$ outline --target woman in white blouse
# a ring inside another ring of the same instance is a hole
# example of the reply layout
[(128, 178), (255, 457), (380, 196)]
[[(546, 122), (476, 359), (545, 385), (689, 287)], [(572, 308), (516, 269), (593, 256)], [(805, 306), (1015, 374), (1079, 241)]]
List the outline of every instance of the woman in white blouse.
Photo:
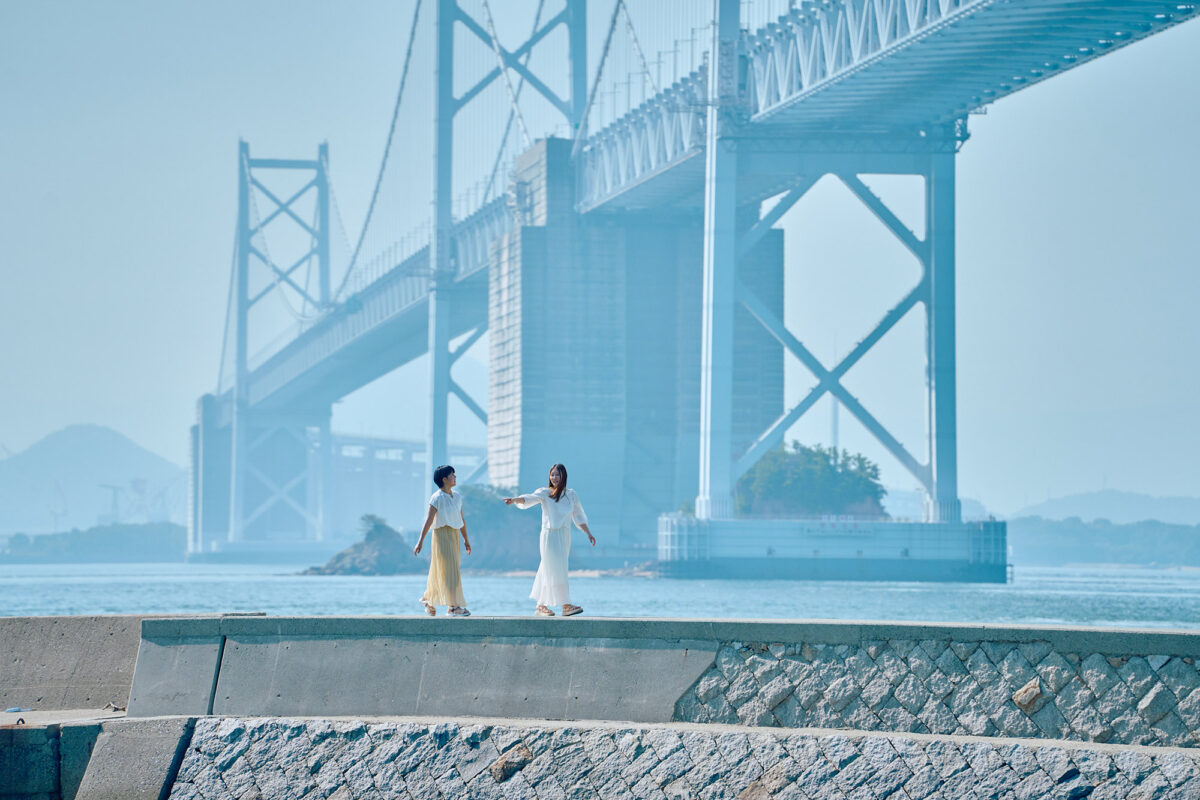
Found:
[(434, 482), (439, 487), (430, 498), (427, 516), (413, 552), (415, 556), (421, 552), (426, 535), (433, 526), (434, 530), (432, 541), (430, 567), (426, 589), (420, 601), (429, 616), (435, 616), (438, 604), (448, 606), (448, 613), (457, 616), (468, 616), (461, 583), (458, 538), (460, 532), (467, 555), (472, 551), (462, 513), (462, 496), (453, 492), (457, 477), (451, 466), (441, 466), (434, 471)]
[(534, 493), (505, 499), (505, 503), (525, 510), (539, 504), (542, 509), (542, 524), (540, 536), (541, 561), (534, 582), (530, 597), (537, 602), (536, 614), (542, 616), (555, 616), (550, 606), (561, 605), (563, 617), (581, 613), (583, 609), (571, 603), (568, 584), (568, 563), (572, 522), (587, 535), (590, 544), (594, 546), (596, 541), (589, 529), (587, 518), (574, 490), (567, 488), (567, 470), (563, 464), (556, 464), (550, 469), (548, 487), (539, 488)]

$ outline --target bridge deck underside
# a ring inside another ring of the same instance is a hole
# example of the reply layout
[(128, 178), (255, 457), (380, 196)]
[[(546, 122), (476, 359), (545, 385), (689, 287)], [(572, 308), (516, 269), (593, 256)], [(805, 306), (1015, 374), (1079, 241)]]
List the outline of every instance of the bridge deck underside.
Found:
[(980, 0), (922, 34), (886, 50), (834, 78), (787, 97), (756, 115), (751, 123), (802, 129), (917, 127), (952, 120), (997, 99), (1148, 36), (1197, 14), (1198, 5), (1168, 0), (1058, 0)]
[[(249, 398), (252, 407), (260, 411), (294, 411), (310, 406), (318, 410), (427, 352), (428, 295), (424, 278), (404, 277), (400, 273), (408, 271), (402, 266), (356, 296), (357, 310), (325, 319), (281, 350), (251, 375)], [(451, 334), (454, 338), (486, 322), (488, 270), (478, 270), (457, 280), (456, 311), (452, 319)]]

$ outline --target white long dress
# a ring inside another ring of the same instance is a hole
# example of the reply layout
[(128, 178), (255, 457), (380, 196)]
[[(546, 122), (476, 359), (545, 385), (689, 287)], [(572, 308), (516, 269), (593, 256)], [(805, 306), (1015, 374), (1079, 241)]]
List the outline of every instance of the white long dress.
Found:
[(540, 534), (540, 550), (541, 560), (533, 585), (530, 597), (540, 605), (551, 606), (571, 603), (568, 582), (568, 560), (570, 548), (572, 523), (581, 527), (588, 524), (586, 515), (574, 490), (567, 488), (557, 502), (551, 498), (549, 488), (543, 486), (531, 494), (521, 495), (514, 504), (525, 510), (539, 504), (542, 509), (542, 526)]

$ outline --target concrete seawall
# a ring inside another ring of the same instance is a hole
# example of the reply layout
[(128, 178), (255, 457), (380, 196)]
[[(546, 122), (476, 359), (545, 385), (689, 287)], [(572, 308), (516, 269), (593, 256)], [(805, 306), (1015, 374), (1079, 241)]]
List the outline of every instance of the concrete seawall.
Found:
[(121, 615), (117, 616), (0, 617), (0, 708), (25, 707), (43, 710), (79, 709), (98, 709), (110, 702), (124, 707), (131, 686), (144, 616)]
[(339, 715), (427, 715), (709, 723), (1058, 739), (1181, 747), (1200, 747), (1200, 636), (1184, 633), (1049, 627), (1009, 627), (914, 624), (590, 619), (216, 618), (145, 621), (129, 715), (194, 714), (318, 716)]
[[(620, 797), (933, 799), (986, 798), (1200, 798), (1200, 635), (1185, 632), (881, 623), (588, 619), (287, 618), (224, 616), (144, 619), (129, 696), (129, 718), (100, 720), (96, 711), (40, 711), (34, 725), (0, 726), (0, 800), (132, 800), (174, 798), (535, 798)], [(1, 674), (19, 685), (0, 687), (15, 697), (43, 685), (39, 698), (94, 698), (89, 686), (120, 687), (128, 674), (130, 618), (8, 621), (6, 645), (22, 652), (21, 667)], [(104, 664), (115, 664), (116, 678), (103, 675)]]
[(631, 620), (570, 620), (562, 622), (524, 619), (286, 618), (214, 618), (146, 621), (129, 708), (130, 716), (175, 714), (330, 715), (480, 715), (542, 719), (620, 719), (632, 721), (670, 721), (677, 699), (713, 664), (718, 644), (698, 626), (695, 636)]
[[(51, 617), (0, 617), (0, 708), (32, 709), (0, 714), (0, 799), (25, 798), (32, 800), (70, 800), (75, 797), (98, 743), (117, 736), (114, 730), (105, 735), (105, 726), (122, 724), (113, 721), (127, 704), (135, 668), (143, 621), (151, 617), (140, 615), (95, 615)], [(124, 733), (147, 729), (145, 723), (134, 723)]]

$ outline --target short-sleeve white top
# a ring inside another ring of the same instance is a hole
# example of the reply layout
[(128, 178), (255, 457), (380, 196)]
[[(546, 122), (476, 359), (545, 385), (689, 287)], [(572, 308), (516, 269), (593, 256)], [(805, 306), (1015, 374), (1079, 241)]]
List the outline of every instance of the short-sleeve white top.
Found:
[(460, 530), (464, 525), (462, 514), (462, 496), (457, 493), (448, 493), (439, 489), (430, 497), (429, 505), (435, 508), (437, 512), (432, 527), (437, 528), (449, 526)]
[(557, 502), (551, 497), (549, 487), (541, 487), (531, 494), (522, 495), (515, 501), (518, 507), (524, 509), (530, 508), (537, 504), (542, 505), (542, 527), (552, 529), (560, 528), (573, 522), (578, 526), (587, 525), (588, 520), (574, 490), (568, 487)]

